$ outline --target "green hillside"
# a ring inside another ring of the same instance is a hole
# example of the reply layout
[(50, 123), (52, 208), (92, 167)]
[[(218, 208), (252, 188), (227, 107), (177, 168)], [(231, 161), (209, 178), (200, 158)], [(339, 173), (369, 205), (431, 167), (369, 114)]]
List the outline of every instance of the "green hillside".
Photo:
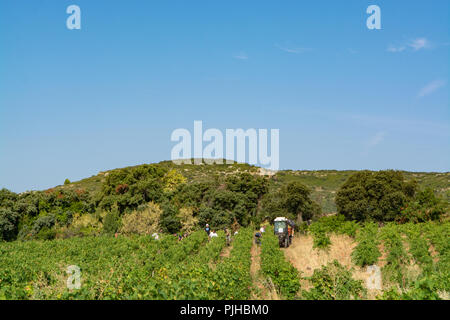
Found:
[[(272, 171), (242, 163), (215, 165), (176, 165), (168, 160), (157, 164), (146, 164), (101, 172), (94, 176), (71, 183), (67, 178), (63, 185), (46, 190), (17, 194), (5, 189), (0, 190), (0, 299), (314, 299), (449, 299), (449, 173), (415, 173), (390, 170), (380, 171)], [(295, 237), (278, 238), (270, 224), (277, 217), (285, 217), (295, 222)], [(84, 277), (77, 290), (67, 285), (68, 267), (77, 267)], [(373, 288), (368, 280), (372, 275), (366, 267), (378, 265), (380, 287)], [(259, 247), (254, 239), (255, 232), (262, 226), (267, 227)], [(209, 237), (205, 231), (211, 231), (217, 238)]]
[[(278, 186), (286, 184), (293, 181), (297, 181), (307, 186), (311, 191), (311, 195), (312, 199), (319, 203), (324, 213), (331, 213), (336, 212), (336, 206), (334, 201), (336, 192), (349, 177), (358, 171), (352, 170), (341, 171), (333, 170), (317, 170), (313, 171), (297, 170), (282, 170), (270, 177)], [(262, 174), (260, 168), (246, 164), (242, 164), (204, 165), (176, 165), (170, 161), (164, 161), (159, 164), (169, 169), (175, 169), (185, 176), (189, 182), (212, 181), (216, 178), (238, 173), (247, 172), (255, 175)], [(450, 203), (450, 172), (441, 173), (425, 172), (412, 172), (402, 171), (407, 180), (415, 179), (421, 189), (430, 188), (438, 195), (442, 196), (446, 201)], [(101, 172), (94, 176), (74, 182), (68, 185), (57, 186), (56, 188), (67, 189), (83, 189), (93, 193), (100, 191), (102, 184), (110, 173), (121, 169), (112, 170)], [(135, 168), (140, 166), (127, 167), (130, 168)]]

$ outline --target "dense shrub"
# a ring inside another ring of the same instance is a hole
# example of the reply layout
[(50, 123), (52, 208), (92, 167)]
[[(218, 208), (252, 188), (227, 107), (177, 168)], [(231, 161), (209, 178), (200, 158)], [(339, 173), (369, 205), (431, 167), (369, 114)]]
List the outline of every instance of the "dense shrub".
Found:
[(130, 235), (131, 234), (150, 235), (159, 230), (159, 224), (162, 211), (158, 205), (152, 202), (150, 202), (145, 210), (139, 211), (135, 211), (129, 214), (125, 214), (122, 219), (122, 226), (119, 232)]
[(112, 212), (108, 212), (105, 216), (103, 220), (103, 226), (102, 233), (108, 235), (112, 235), (119, 231), (122, 225), (121, 223), (121, 219), (118, 213), (114, 211)]
[(320, 206), (311, 199), (311, 191), (304, 185), (298, 182), (291, 182), (276, 191), (273, 191), (263, 198), (261, 214), (264, 219), (272, 220), (278, 216), (284, 216), (290, 219), (299, 221), (300, 222), (313, 219), (319, 216), (321, 211)]
[(162, 212), (161, 212), (159, 224), (163, 231), (164, 232), (171, 233), (173, 234), (178, 232), (181, 228), (181, 224), (179, 216), (179, 211), (177, 207), (172, 203), (168, 201), (164, 201), (161, 205)]
[(73, 218), (73, 221), (69, 228), (65, 230), (64, 234), (65, 233), (64, 237), (71, 236), (89, 236), (101, 234), (100, 233), (102, 229), (102, 224), (97, 217), (92, 214), (80, 214), (76, 213)]
[(403, 207), (401, 209), (401, 214), (396, 217), (396, 221), (401, 223), (410, 222), (418, 223), (433, 220), (439, 220), (444, 213), (448, 210), (448, 204), (445, 203), (441, 197), (437, 197), (431, 189), (428, 188), (423, 191), (418, 192), (414, 199), (413, 199)]
[(414, 281), (411, 285), (409, 289), (401, 291), (394, 287), (392, 287), (388, 290), (387, 290), (377, 297), (378, 300), (443, 300), (439, 294), (439, 286), (437, 280), (432, 278), (425, 277), (418, 280)]
[(313, 248), (327, 248), (331, 243), (329, 236), (330, 233), (341, 234), (347, 235), (351, 237), (355, 237), (358, 227), (358, 223), (351, 221), (346, 221), (344, 216), (340, 215), (333, 215), (320, 218), (319, 220), (315, 222), (309, 227), (309, 231), (313, 237)]
[(393, 282), (398, 284), (402, 288), (406, 288), (408, 279), (405, 274), (406, 266), (409, 262), (409, 257), (406, 251), (403, 243), (403, 239), (400, 232), (399, 227), (391, 223), (382, 228), (381, 237), (383, 241), (385, 249), (388, 253), (386, 261), (386, 265), (382, 269), (384, 278), (389, 282)]
[(309, 230), (311, 234), (313, 237), (313, 248), (325, 249), (329, 247), (330, 244), (331, 246), (331, 240), (328, 233), (328, 230), (325, 225), (324, 225), (320, 223), (314, 223), (310, 226)]
[(363, 286), (361, 280), (354, 280), (352, 277), (352, 272), (343, 267), (336, 259), (320, 269), (316, 269), (311, 277), (304, 278), (311, 282), (313, 288), (308, 291), (304, 290), (302, 292), (302, 298), (309, 300), (338, 300), (361, 299), (366, 296), (366, 290)]
[(377, 237), (378, 233), (378, 226), (374, 223), (365, 223), (358, 234), (356, 239), (358, 243), (354, 249), (352, 253), (352, 259), (355, 264), (362, 267), (376, 264), (381, 254), (378, 248), (379, 241)]
[(365, 221), (392, 221), (401, 213), (401, 208), (405, 206), (407, 202), (413, 198), (416, 190), (416, 181), (406, 182), (405, 183), (402, 172), (389, 170), (376, 172), (365, 171), (359, 172), (351, 176), (338, 191), (336, 197), (336, 204), (339, 213), (344, 215), (348, 220)]
[(194, 217), (192, 208), (181, 208), (179, 211), (178, 217), (180, 221), (181, 225), (181, 230), (179, 230), (183, 233), (190, 233), (196, 229), (197, 229), (198, 219), (199, 218)]
[(161, 200), (164, 194), (164, 180), (167, 170), (161, 166), (155, 164), (153, 165), (144, 165), (137, 167), (114, 170), (107, 175), (106, 180), (103, 184), (102, 190), (97, 199), (98, 206), (106, 210), (111, 210), (113, 205), (117, 205), (119, 212), (130, 211), (136, 209), (139, 205), (153, 201), (157, 202)]
[(418, 224), (409, 223), (402, 226), (401, 231), (407, 235), (407, 241), (409, 245), (409, 252), (416, 263), (422, 268), (423, 272), (427, 274), (432, 271), (433, 265), (433, 261), (431, 255), (429, 251), (429, 244), (424, 233), (422, 231), (422, 225)]
[(56, 219), (55, 215), (53, 214), (47, 214), (49, 215), (44, 215), (37, 218), (34, 223), (31, 230), (32, 236), (36, 235), (42, 230), (40, 229), (45, 229), (49, 230), (50, 229), (55, 225)]
[(0, 241), (4, 240), (7, 241), (13, 240), (16, 238), (18, 231), (18, 227), (19, 215), (18, 213), (6, 208), (0, 208)]

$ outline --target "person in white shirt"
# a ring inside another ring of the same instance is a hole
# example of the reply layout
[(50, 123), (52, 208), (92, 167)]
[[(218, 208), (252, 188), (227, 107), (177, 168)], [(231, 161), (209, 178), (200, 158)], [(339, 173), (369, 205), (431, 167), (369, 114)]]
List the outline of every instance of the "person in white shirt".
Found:
[(217, 232), (216, 234), (214, 230), (212, 230), (209, 235), (210, 238), (217, 237), (218, 237)]
[(260, 229), (260, 232), (263, 233), (265, 232), (265, 228), (263, 225)]

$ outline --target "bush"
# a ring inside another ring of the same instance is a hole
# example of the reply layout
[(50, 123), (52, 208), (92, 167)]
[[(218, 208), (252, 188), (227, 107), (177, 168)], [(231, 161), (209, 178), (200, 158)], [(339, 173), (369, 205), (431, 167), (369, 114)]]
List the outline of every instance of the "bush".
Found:
[(424, 234), (423, 234), (421, 230), (421, 225), (409, 223), (402, 226), (402, 231), (407, 235), (409, 247), (409, 252), (417, 264), (420, 265), (424, 273), (428, 273), (432, 271), (433, 264), (433, 260), (429, 251), (429, 245)]
[(438, 293), (439, 288), (436, 281), (434, 279), (426, 278), (422, 278), (412, 283), (410, 288), (401, 292), (395, 288), (390, 288), (389, 290), (382, 292), (384, 293), (376, 298), (379, 300), (442, 300)]
[(357, 237), (358, 244), (354, 249), (352, 253), (352, 259), (355, 264), (361, 267), (372, 265), (376, 264), (381, 254), (378, 248), (378, 242), (377, 238), (378, 230), (378, 226), (374, 223), (366, 223), (360, 231)]
[(310, 281), (313, 286), (314, 287), (308, 291), (302, 290), (302, 298), (309, 300), (338, 300), (361, 299), (366, 297), (366, 289), (364, 288), (361, 280), (354, 280), (352, 277), (352, 272), (343, 267), (336, 259), (320, 269), (316, 269), (311, 277), (305, 278)]
[(43, 227), (36, 235), (35, 238), (41, 240), (51, 240), (55, 239), (56, 233), (57, 232), (53, 229), (47, 227)]
[(302, 221), (310, 220), (319, 216), (321, 212), (321, 209), (319, 205), (311, 199), (311, 191), (304, 185), (299, 182), (291, 182), (280, 188), (278, 191), (270, 193), (267, 196), (263, 198), (261, 214), (266, 218), (272, 220), (278, 216), (284, 216), (290, 219)]
[(4, 240), (7, 241), (13, 240), (16, 238), (18, 231), (19, 214), (9, 209), (4, 208), (0, 208), (0, 241)]
[(179, 216), (178, 217), (179, 212), (176, 206), (170, 202), (166, 200), (161, 206), (162, 211), (160, 215), (160, 219), (159, 224), (165, 233), (166, 232), (173, 234), (179, 232), (180, 228), (181, 230), (181, 225), (180, 221)]
[(180, 219), (181, 227), (181, 232), (184, 233), (190, 233), (196, 229), (198, 223), (198, 219), (197, 218), (193, 216), (193, 212), (192, 208), (181, 208), (179, 212), (178, 217)]
[(343, 234), (353, 237), (355, 237), (358, 226), (357, 222), (351, 221), (346, 221), (344, 216), (340, 215), (331, 215), (333, 216), (322, 217), (318, 221), (313, 223), (309, 228), (314, 240), (313, 247), (316, 248), (327, 248), (331, 243), (329, 236), (330, 233)]
[(387, 261), (386, 265), (383, 268), (383, 275), (386, 280), (394, 282), (399, 284), (401, 288), (405, 288), (407, 285), (407, 278), (405, 274), (405, 269), (406, 265), (409, 261), (408, 255), (404, 247), (403, 242), (399, 228), (393, 224), (388, 224), (383, 228), (381, 233), (381, 237), (384, 241), (385, 248), (388, 252)]
[(331, 243), (331, 241), (329, 237), (327, 228), (323, 224), (319, 223), (313, 223), (310, 227), (309, 229), (313, 237), (313, 248), (317, 248), (324, 249), (328, 248)]
[(163, 197), (163, 180), (168, 170), (157, 164), (151, 165), (144, 165), (136, 167), (120, 169), (114, 170), (108, 174), (105, 181), (102, 186), (102, 190), (97, 201), (100, 208), (110, 211), (115, 203), (120, 213), (137, 209), (138, 206), (152, 201), (159, 202)]
[(348, 220), (365, 221), (392, 221), (400, 214), (401, 210), (409, 200), (413, 198), (416, 188), (416, 181), (405, 182), (402, 173), (399, 171), (388, 170), (376, 172), (364, 171), (351, 175), (337, 193), (336, 198), (336, 202), (338, 213), (343, 214)]
[(112, 235), (116, 233), (120, 229), (121, 225), (121, 220), (119, 214), (116, 212), (108, 212), (103, 220), (103, 226), (102, 233), (108, 235)]
[(326, 232), (330, 233), (343, 234), (347, 235), (351, 237), (355, 237), (357, 230), (359, 226), (357, 222), (353, 221), (347, 221), (343, 215), (333, 215), (329, 216), (323, 217), (313, 224), (321, 224)]
[(141, 211), (135, 211), (130, 214), (125, 214), (122, 219), (122, 226), (120, 232), (126, 234), (133, 234), (150, 235), (158, 231), (160, 218), (162, 211), (158, 205), (152, 202), (150, 202), (145, 210)]
[(411, 222), (416, 223), (429, 221), (434, 220), (439, 220), (445, 213), (448, 207), (441, 197), (437, 197), (431, 189), (428, 188), (423, 191), (419, 192), (414, 199), (409, 202), (406, 206), (401, 208), (401, 213), (396, 219), (397, 222), (402, 223)]
[[(38, 235), (41, 230), (42, 229), (46, 229), (47, 231), (51, 229), (55, 224), (56, 220), (56, 218), (54, 214), (47, 214), (49, 215), (42, 216), (37, 218), (34, 223), (31, 230), (32, 236), (34, 236)], [(47, 232), (44, 230), (44, 234)]]
[(102, 224), (94, 215), (90, 214), (82, 214), (76, 213), (73, 218), (73, 221), (69, 228), (65, 233), (65, 236), (85, 236), (98, 235), (102, 228)]

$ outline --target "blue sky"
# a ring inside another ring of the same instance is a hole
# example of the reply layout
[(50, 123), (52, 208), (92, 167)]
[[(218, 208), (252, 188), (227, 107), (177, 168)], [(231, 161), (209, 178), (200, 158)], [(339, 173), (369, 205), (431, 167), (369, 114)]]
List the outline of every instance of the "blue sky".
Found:
[[(449, 55), (450, 45), (449, 23), (450, 2), (446, 0), (422, 1), (321, 1), (204, 1), (200, 0), (178, 1), (99, 1), (74, 0), (44, 1), (2, 0), (0, 4), (0, 186), (17, 192), (34, 189), (43, 189), (62, 184), (65, 178), (76, 180), (96, 174), (103, 170), (170, 159), (170, 152), (175, 143), (170, 141), (171, 132), (179, 127), (193, 130), (193, 120), (202, 120), (205, 129), (254, 128), (280, 129), (280, 169), (399, 169), (415, 171), (449, 171), (450, 163)], [(81, 9), (81, 30), (68, 30), (66, 7), (76, 3)], [(368, 30), (366, 7), (376, 3), (381, 9), (381, 30)]]

